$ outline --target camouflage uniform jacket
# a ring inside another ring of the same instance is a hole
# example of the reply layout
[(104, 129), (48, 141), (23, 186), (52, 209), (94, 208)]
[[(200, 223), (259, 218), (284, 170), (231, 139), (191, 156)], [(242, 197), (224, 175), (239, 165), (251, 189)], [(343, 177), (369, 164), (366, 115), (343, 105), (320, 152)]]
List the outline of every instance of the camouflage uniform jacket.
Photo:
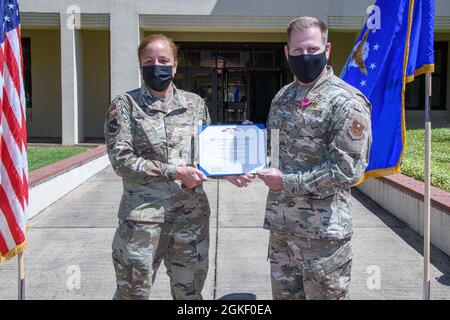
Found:
[(170, 101), (164, 102), (152, 96), (144, 85), (142, 87), (116, 97), (112, 102), (106, 115), (104, 131), (108, 154), (112, 166), (116, 173), (123, 178), (123, 192), (118, 215), (119, 219), (155, 222), (164, 222), (164, 211), (175, 204), (177, 200), (187, 197), (202, 197), (204, 193), (201, 186), (193, 190), (189, 190), (176, 179), (176, 167), (193, 165), (195, 156), (194, 145), (198, 125), (210, 123), (209, 115), (203, 99), (198, 95), (180, 90), (173, 85), (173, 95)]
[(269, 192), (264, 227), (272, 231), (288, 233), (304, 237), (330, 239), (342, 239), (352, 235), (352, 221), (350, 207), (350, 187), (356, 183), (363, 174), (367, 165), (371, 141), (370, 103), (362, 93), (334, 75), (332, 68), (328, 66), (325, 74), (321, 76), (304, 97), (296, 96), (300, 90), (297, 80), (281, 89), (273, 99), (267, 125), (268, 129), (279, 129), (279, 157), (280, 169), (283, 173), (284, 190), (280, 192)]

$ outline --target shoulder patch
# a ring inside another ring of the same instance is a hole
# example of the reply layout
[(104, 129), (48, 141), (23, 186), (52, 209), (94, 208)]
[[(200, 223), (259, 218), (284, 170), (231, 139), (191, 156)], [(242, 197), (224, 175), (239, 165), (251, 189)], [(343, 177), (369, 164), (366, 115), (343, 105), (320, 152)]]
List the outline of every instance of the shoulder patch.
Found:
[(349, 129), (349, 135), (354, 139), (360, 139), (363, 135), (365, 127), (362, 123), (356, 120), (354, 120), (351, 127)]
[(113, 118), (107, 122), (107, 131), (108, 135), (114, 136), (115, 135), (119, 132), (120, 128), (120, 124), (118, 123), (117, 118)]

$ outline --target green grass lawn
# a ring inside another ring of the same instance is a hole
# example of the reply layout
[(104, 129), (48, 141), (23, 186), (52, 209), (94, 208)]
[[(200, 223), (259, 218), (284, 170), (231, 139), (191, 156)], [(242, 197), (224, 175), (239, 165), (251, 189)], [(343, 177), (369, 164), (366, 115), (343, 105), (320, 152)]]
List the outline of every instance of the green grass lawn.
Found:
[(28, 163), (29, 171), (31, 171), (70, 157), (88, 150), (89, 148), (85, 147), (71, 146), (60, 146), (62, 145), (54, 146), (36, 146), (28, 145)]
[[(449, 191), (450, 191), (450, 128), (441, 128), (437, 129), (432, 129), (431, 164), (431, 184), (436, 187)], [(424, 181), (424, 145), (425, 133), (424, 129), (407, 130), (407, 131), (405, 152), (402, 165), (402, 173), (406, 175), (421, 181)]]

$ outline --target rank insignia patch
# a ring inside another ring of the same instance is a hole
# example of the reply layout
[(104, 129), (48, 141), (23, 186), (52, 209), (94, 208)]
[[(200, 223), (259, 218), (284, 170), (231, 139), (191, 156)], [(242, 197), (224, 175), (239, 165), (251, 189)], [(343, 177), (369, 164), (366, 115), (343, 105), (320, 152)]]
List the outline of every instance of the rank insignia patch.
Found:
[(109, 135), (115, 135), (119, 132), (120, 126), (120, 125), (117, 120), (117, 118), (114, 118), (109, 121), (108, 120), (107, 127), (107, 131)]

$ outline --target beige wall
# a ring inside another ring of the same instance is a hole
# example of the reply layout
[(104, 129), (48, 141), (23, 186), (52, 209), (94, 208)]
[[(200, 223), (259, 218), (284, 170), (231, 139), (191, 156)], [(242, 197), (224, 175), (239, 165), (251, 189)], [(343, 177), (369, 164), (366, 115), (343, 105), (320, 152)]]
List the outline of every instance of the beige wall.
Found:
[(84, 136), (87, 138), (103, 138), (103, 126), (105, 113), (110, 103), (110, 79), (109, 40), (109, 31), (102, 31), (84, 30), (81, 34), (83, 45), (83, 75), (84, 129)]
[(341, 71), (347, 60), (351, 52), (359, 33), (353, 32), (345, 32), (329, 31), (329, 43), (330, 41), (332, 46), (331, 50), (331, 54), (329, 64), (333, 67), (334, 73), (338, 76), (340, 75)]
[[(32, 91), (33, 107), (27, 118), (28, 137), (61, 137), (62, 133), (61, 106), (61, 81), (60, 34), (58, 30), (29, 30), (23, 29), (22, 36), (31, 38), (32, 71)], [(77, 33), (77, 60), (78, 76), (82, 77), (81, 82), (82, 86), (79, 90), (79, 101), (82, 105), (80, 109), (80, 127), (85, 138), (103, 138), (103, 129), (104, 115), (110, 101), (109, 39), (109, 31), (98, 31), (84, 30)]]
[(60, 35), (59, 30), (30, 30), (22, 29), (22, 37), (31, 37), (31, 58), (32, 80), (32, 109), (30, 114), (28, 111), (27, 128), (29, 137), (61, 137), (61, 80), (60, 57)]

